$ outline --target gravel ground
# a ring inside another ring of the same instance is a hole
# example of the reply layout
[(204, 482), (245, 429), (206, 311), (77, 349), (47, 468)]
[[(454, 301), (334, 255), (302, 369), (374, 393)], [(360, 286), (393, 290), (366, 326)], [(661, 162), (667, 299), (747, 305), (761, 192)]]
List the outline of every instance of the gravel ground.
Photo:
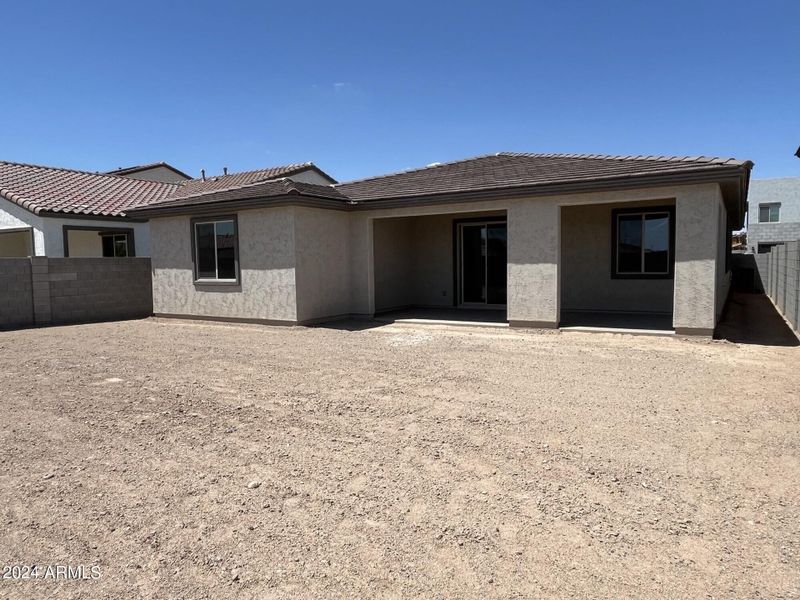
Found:
[(796, 598), (800, 596), (800, 410), (800, 349), (608, 334), (546, 333), (436, 326), (393, 325), (361, 330), (241, 326), (150, 320), (0, 333), (0, 383), (3, 423), (0, 433), (0, 557), (2, 564), (98, 565), (101, 578), (88, 581), (0, 580), (1, 597), (143, 598)]

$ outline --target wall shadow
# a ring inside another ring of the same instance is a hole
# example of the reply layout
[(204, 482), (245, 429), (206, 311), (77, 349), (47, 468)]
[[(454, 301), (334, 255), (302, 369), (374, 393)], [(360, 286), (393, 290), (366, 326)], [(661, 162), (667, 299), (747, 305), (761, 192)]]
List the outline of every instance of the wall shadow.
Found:
[(733, 291), (730, 296), (721, 320), (715, 332), (715, 338), (743, 344), (750, 344), (774, 346), (800, 346), (800, 341), (766, 295), (761, 293), (748, 293)]

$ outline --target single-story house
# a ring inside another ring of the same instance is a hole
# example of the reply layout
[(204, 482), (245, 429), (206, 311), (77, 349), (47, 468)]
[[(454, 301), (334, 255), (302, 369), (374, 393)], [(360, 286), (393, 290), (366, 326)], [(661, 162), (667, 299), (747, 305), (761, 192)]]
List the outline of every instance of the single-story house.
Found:
[(730, 234), (742, 226), (752, 162), (702, 157), (613, 156), (509, 153), (505, 152), (339, 184), (317, 177), (258, 180), (222, 175), (213, 185), (181, 184), (166, 196), (125, 209), (127, 217), (149, 221), (154, 311), (158, 315), (294, 324), (315, 323), (347, 316), (365, 316), (412, 307), (499, 310), (511, 326), (556, 327), (571, 323), (600, 324), (611, 315), (621, 323), (659, 322), (681, 334), (711, 335), (721, 314), (730, 284)]
[[(150, 235), (147, 220), (126, 214), (129, 209), (184, 194), (219, 188), (223, 183), (216, 177), (194, 179), (169, 164), (162, 162), (118, 169), (107, 173), (98, 173), (4, 161), (0, 161), (0, 257), (46, 256), (51, 257), (107, 257), (150, 256)], [(302, 181), (330, 184), (336, 182), (309, 162), (235, 174), (224, 180), (238, 185), (283, 177), (295, 177)]]

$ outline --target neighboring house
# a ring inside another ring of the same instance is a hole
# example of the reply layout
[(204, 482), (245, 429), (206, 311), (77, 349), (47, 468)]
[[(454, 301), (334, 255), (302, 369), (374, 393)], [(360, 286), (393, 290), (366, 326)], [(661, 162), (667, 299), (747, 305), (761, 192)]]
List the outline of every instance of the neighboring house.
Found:
[(331, 186), (320, 177), (257, 181), (227, 179), (212, 187), (188, 184), (166, 197), (126, 211), (132, 217), (150, 220), (154, 312), (159, 315), (293, 324), (318, 322), (346, 316), (371, 316), (379, 312), (412, 307), (503, 309), (510, 326), (557, 327), (569, 323), (600, 324), (610, 315), (632, 326), (653, 318), (679, 333), (712, 335), (729, 291), (731, 230), (742, 227), (752, 162), (732, 159), (500, 153)]
[(747, 227), (747, 250), (752, 253), (768, 253), (773, 246), (786, 242), (800, 240), (800, 177), (784, 178), (757, 180), (751, 182), (748, 204)]
[(148, 164), (122, 168), (107, 172), (106, 174), (113, 175), (124, 176), (129, 178), (168, 183), (179, 183), (192, 179), (192, 177), (165, 162), (157, 162)]
[(149, 225), (145, 219), (131, 217), (127, 212), (132, 208), (173, 197), (282, 177), (288, 177), (328, 184), (335, 181), (309, 162), (230, 175), (193, 179), (166, 163), (158, 163), (118, 170), (112, 173), (96, 173), (59, 168), (0, 161), (0, 257), (30, 256), (116, 257), (127, 256), (148, 256), (150, 251)]

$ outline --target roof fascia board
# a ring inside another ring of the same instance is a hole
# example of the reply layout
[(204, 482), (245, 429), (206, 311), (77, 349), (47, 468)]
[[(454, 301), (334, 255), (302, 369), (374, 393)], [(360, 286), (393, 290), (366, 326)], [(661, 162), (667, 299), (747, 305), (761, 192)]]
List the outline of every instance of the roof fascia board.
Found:
[(35, 214), (45, 218), (57, 218), (81, 220), (96, 220), (105, 221), (128, 222), (146, 222), (146, 219), (131, 217), (124, 215), (97, 215), (82, 213), (74, 213), (53, 211), (39, 210)]
[(396, 208), (429, 204), (443, 204), (478, 201), (490, 199), (512, 199), (524, 197), (559, 195), (575, 193), (586, 193), (596, 191), (610, 191), (635, 188), (674, 185), (685, 185), (699, 183), (721, 183), (727, 181), (740, 180), (744, 171), (741, 167), (735, 167), (724, 171), (682, 173), (678, 174), (643, 176), (639, 175), (605, 180), (592, 180), (551, 184), (521, 186), (512, 188), (498, 188), (437, 194), (428, 196), (422, 195), (370, 200), (354, 201), (354, 210), (367, 210), (379, 208)]
[(198, 204), (181, 205), (160, 207), (160, 206), (143, 207), (128, 212), (144, 218), (194, 214), (216, 214), (238, 210), (287, 206), (297, 206), (315, 208), (321, 208), (337, 210), (348, 210), (351, 205), (345, 201), (293, 194), (286, 194), (280, 196), (253, 198), (238, 200), (223, 200)]
[[(218, 212), (242, 209), (293, 205), (349, 211), (377, 210), (430, 205), (499, 200), (593, 192), (704, 183), (737, 183), (743, 194), (750, 169), (745, 166), (669, 174), (625, 176), (603, 180), (590, 180), (574, 182), (489, 189), (349, 202), (295, 194), (239, 200), (224, 200), (202, 204), (169, 206), (147, 206), (131, 210), (127, 213), (147, 218), (159, 216)], [(741, 198), (734, 199), (736, 207), (741, 203)]]

